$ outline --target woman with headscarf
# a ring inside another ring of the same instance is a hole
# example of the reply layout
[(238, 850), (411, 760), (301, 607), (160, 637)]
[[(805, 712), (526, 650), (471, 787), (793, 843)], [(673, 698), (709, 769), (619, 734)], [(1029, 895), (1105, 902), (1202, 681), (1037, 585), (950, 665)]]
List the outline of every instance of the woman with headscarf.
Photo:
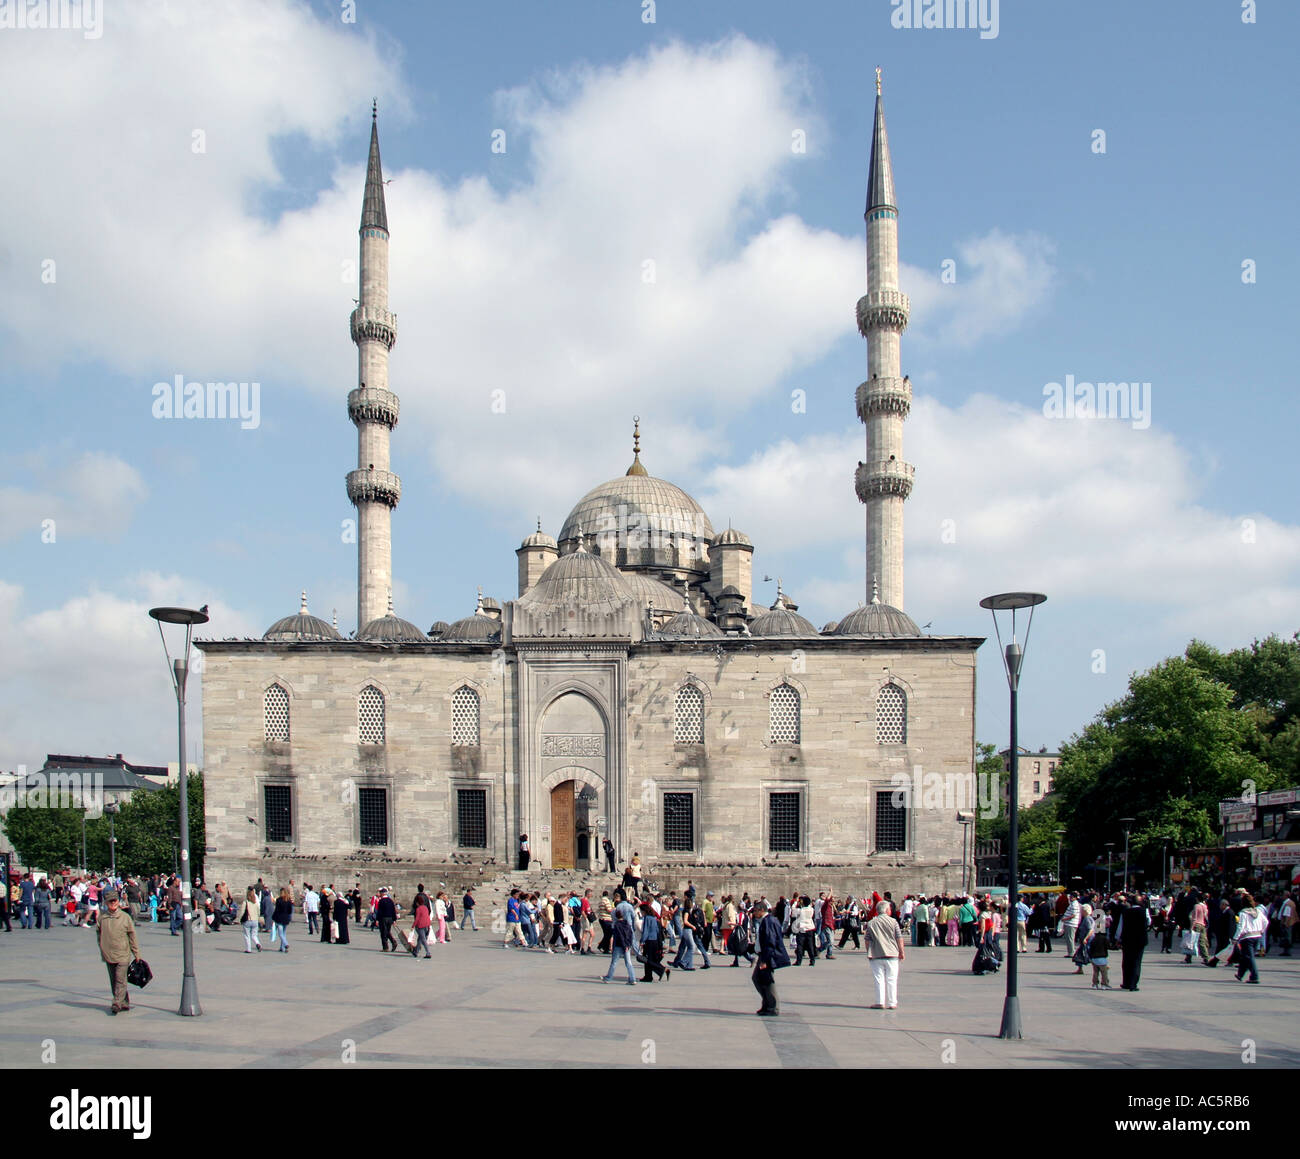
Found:
[(335, 893), (333, 904), (333, 918), (338, 930), (338, 934), (334, 939), (335, 944), (349, 944), (348, 917), (349, 904), (347, 898), (343, 894)]
[(322, 890), (320, 899), (321, 909), (321, 930), (320, 941), (327, 944), (332, 942), (332, 918), (335, 895), (331, 888), (326, 887)]

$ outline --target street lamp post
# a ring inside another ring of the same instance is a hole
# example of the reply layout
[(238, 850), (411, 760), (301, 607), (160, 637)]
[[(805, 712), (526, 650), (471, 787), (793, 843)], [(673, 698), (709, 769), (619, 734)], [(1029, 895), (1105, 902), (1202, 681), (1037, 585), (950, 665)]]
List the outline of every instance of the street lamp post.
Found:
[(1107, 891), (1108, 897), (1113, 893), (1113, 849), (1116, 842), (1106, 842), (1108, 871), (1108, 887)]
[(121, 806), (116, 802), (105, 803), (104, 810), (110, 817), (110, 840), (111, 878), (116, 882), (115, 835), (115, 817)]
[(85, 875), (88, 871), (86, 845), (86, 820), (89, 807), (83, 799), (82, 804), (82, 871)]
[(1124, 876), (1122, 884), (1122, 889), (1126, 892), (1129, 888), (1129, 843), (1131, 827), (1135, 823), (1135, 819), (1130, 817), (1121, 818), (1121, 823), (1124, 827), (1125, 841), (1124, 870)]
[(1062, 884), (1061, 871), (1061, 852), (1063, 843), (1063, 839), (1067, 831), (1063, 828), (1057, 828), (1055, 832), (1058, 842), (1057, 870), (1056, 881), (1058, 885)]
[(968, 855), (968, 834), (975, 819), (974, 812), (959, 811), (956, 816), (963, 829), (962, 891), (964, 896), (969, 894), (976, 884), (972, 874), (968, 885), (968, 869), (974, 857), (974, 846), (972, 841), (970, 845), (970, 850)]
[[(1018, 806), (1019, 794), (1018, 771), (1018, 689), (1024, 650), (1027, 645), (1034, 607), (1044, 602), (1047, 597), (1040, 593), (1016, 592), (990, 596), (980, 601), (980, 606), (991, 612), (1010, 691), (1010, 761), (1008, 793), (1009, 846), (1008, 857), (1008, 940), (1006, 992), (999, 1038), (1018, 1039), (1023, 1038), (1018, 995), (1018, 971), (1017, 946), (1019, 915), (1018, 906)], [(1011, 613), (1010, 623), (1011, 639), (1004, 649), (997, 615), (999, 611)], [(1016, 612), (1028, 609), (1024, 646), (1016, 640)]]
[[(179, 1014), (183, 1016), (200, 1016), (202, 1011), (199, 1001), (194, 966), (193, 925), (189, 910), (191, 878), (185, 732), (185, 694), (193, 627), (208, 622), (207, 605), (197, 611), (183, 608), (163, 607), (151, 609), (148, 614), (157, 621), (170, 669), (177, 701), (179, 744), (179, 872), (181, 887), (182, 932), (184, 969)], [(165, 623), (185, 626), (184, 651), (182, 656), (172, 661), (162, 626)]]

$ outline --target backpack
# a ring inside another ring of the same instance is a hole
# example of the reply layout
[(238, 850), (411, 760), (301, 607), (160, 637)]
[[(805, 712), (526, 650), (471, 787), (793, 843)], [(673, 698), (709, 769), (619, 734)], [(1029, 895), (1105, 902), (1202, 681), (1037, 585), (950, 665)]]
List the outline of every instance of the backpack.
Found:
[(690, 921), (693, 927), (702, 935), (705, 928), (706, 924), (703, 912), (701, 908), (697, 906), (690, 911)]

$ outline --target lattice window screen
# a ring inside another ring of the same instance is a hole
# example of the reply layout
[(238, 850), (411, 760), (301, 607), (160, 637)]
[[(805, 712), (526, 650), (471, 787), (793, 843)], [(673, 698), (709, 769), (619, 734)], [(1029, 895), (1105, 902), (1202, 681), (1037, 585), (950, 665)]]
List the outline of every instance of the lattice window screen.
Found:
[(882, 688), (878, 696), (876, 708), (876, 732), (878, 744), (905, 744), (907, 739), (906, 696), (901, 688), (893, 684), (889, 684)]
[(456, 690), (452, 699), (452, 743), (459, 746), (468, 745), (476, 746), (480, 744), (480, 701), (476, 691), (468, 687), (461, 687)]
[(677, 692), (675, 714), (675, 739), (677, 743), (702, 744), (704, 740), (704, 698), (702, 692), (692, 685), (685, 685)]
[(265, 737), (266, 741), (290, 741), (289, 697), (286, 689), (275, 683), (266, 690), (264, 697), (264, 717)]
[(358, 702), (359, 744), (385, 744), (385, 705), (382, 693), (374, 687), (366, 687), (361, 693)]
[(797, 690), (787, 684), (782, 684), (772, 691), (770, 697), (770, 721), (771, 743), (799, 744), (800, 740), (801, 725), (800, 718), (800, 698)]

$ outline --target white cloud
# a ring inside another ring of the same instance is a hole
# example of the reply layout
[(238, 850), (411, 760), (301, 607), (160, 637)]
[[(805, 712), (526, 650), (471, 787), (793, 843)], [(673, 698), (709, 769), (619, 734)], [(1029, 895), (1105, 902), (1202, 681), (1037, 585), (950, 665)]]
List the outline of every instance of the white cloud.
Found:
[[(96, 590), (68, 599), (62, 605), (32, 612), (33, 597), (17, 585), (0, 581), (0, 639), (6, 660), (0, 679), (0, 768), (39, 767), (48, 752), (103, 755), (121, 752), (130, 760), (162, 763), (176, 758), (176, 705), (156, 624), (147, 614), (150, 607), (164, 605), (195, 606), (208, 601), (211, 619), (197, 634), (215, 637), (259, 635), (265, 626), (256, 626), (244, 614), (213, 598), (202, 583), (148, 572), (132, 580), (124, 593)], [(187, 695), (190, 750), (202, 742), (200, 681), (192, 678)], [(167, 640), (175, 657), (177, 645), (174, 635)]]
[(60, 452), (46, 450), (23, 456), (15, 462), (31, 487), (0, 487), (0, 541), (29, 536), (35, 541), (53, 544), (77, 538), (117, 540), (128, 530), (136, 508), (148, 495), (147, 487), (136, 469), (114, 454), (89, 451), (68, 459)]
[[(1300, 530), (1253, 512), (1221, 513), (1202, 505), (1210, 474), (1170, 433), (1107, 420), (1056, 420), (986, 396), (975, 396), (956, 409), (919, 395), (905, 427), (906, 457), (917, 464), (915, 491), (906, 506), (906, 607), (943, 630), (942, 620), (968, 612), (972, 593), (1029, 588), (1078, 605), (1101, 600), (1118, 609), (1134, 609), (1178, 651), (1192, 634), (1240, 643), (1254, 634), (1291, 630), (1300, 620)], [(861, 599), (864, 583), (864, 513), (853, 492), (852, 467), (864, 453), (860, 429), (774, 444), (741, 466), (716, 468), (701, 499), (708, 510), (728, 510), (760, 549), (799, 562), (801, 574), (786, 576), (786, 586), (814, 616), (841, 616)], [(945, 526), (955, 532), (955, 542), (943, 542)], [(773, 567), (756, 553), (756, 569)], [(850, 579), (837, 578), (846, 559)]]

